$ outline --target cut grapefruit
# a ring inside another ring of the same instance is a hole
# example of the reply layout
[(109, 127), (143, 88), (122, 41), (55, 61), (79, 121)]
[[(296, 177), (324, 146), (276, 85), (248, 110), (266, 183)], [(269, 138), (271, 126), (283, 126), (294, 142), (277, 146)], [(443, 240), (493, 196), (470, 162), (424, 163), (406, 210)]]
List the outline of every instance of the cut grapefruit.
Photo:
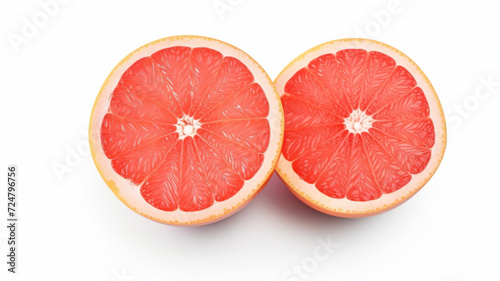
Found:
[(181, 225), (198, 225), (217, 221), (237, 211), (252, 199), (264, 186), (273, 172), (281, 151), (284, 126), (284, 118), (279, 96), (267, 74), (250, 56), (233, 46), (218, 40), (196, 36), (175, 36), (155, 41), (134, 51), (118, 64), (108, 77), (101, 89), (93, 108), (90, 123), (90, 147), (95, 164), (105, 182), (118, 198), (132, 210), (150, 219), (168, 224)]
[(325, 43), (307, 51), (289, 64), (275, 79), (275, 85), (280, 95), (285, 113), (285, 130), (282, 154), (277, 166), (277, 173), (296, 196), (311, 207), (328, 214), (343, 217), (359, 217), (372, 215), (386, 211), (406, 201), (425, 185), (438, 168), (446, 148), (446, 128), (444, 115), (437, 95), (427, 77), (413, 61), (395, 48), (379, 42), (365, 39), (344, 39)]

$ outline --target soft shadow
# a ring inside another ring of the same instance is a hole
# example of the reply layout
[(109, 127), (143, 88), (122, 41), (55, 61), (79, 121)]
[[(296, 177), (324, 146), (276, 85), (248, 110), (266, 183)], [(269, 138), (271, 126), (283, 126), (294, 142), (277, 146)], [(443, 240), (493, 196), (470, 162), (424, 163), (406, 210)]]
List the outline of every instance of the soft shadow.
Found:
[(349, 231), (349, 229), (361, 227), (368, 220), (373, 218), (362, 218), (350, 219), (331, 216), (318, 211), (308, 206), (293, 195), (288, 189), (278, 176), (274, 174), (262, 192), (246, 206), (242, 209), (229, 217), (217, 222), (205, 225), (192, 227), (182, 227), (170, 226), (166, 228), (166, 231), (182, 232), (186, 236), (201, 236), (205, 239), (214, 236), (227, 235), (242, 228), (248, 227), (251, 224), (259, 224), (255, 221), (256, 213), (260, 212), (280, 224), (286, 224), (292, 227), (314, 229), (319, 233), (333, 231), (338, 232)]
[(286, 186), (276, 174), (274, 174), (267, 186), (262, 195), (263, 198), (262, 203), (269, 206), (273, 211), (281, 220), (285, 220), (289, 223), (293, 223), (303, 227), (319, 229), (329, 229), (350, 226), (359, 225), (369, 218), (358, 218), (354, 219), (335, 217), (318, 211), (308, 206), (291, 193)]

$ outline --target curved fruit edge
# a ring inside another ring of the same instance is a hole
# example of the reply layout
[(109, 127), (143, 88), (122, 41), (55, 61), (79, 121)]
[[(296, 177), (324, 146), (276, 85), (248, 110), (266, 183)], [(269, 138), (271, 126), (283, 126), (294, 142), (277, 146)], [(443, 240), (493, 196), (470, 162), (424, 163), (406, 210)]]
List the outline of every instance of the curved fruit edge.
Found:
[(378, 208), (362, 212), (350, 210), (336, 209), (325, 208), (321, 203), (315, 201), (307, 195), (302, 192), (297, 188), (295, 186), (283, 171), (277, 165), (276, 170), (279, 177), (285, 184), (290, 191), (298, 198), (307, 205), (318, 211), (334, 216), (349, 218), (356, 218), (370, 216), (382, 213), (390, 210), (402, 204), (415, 195), (430, 179), (435, 173), (439, 167), (443, 159), (447, 144), (447, 133), (445, 115), (439, 98), (432, 84), (428, 78), (418, 65), (408, 56), (399, 50), (389, 45), (372, 39), (352, 38), (343, 38), (322, 43), (302, 53), (289, 63), (276, 77), (274, 81), (275, 85), (284, 72), (303, 59), (308, 54), (319, 50), (328, 45), (344, 42), (369, 42), (377, 44), (389, 49), (408, 59), (419, 72), (432, 91), (432, 93), (438, 104), (439, 112), (442, 118), (442, 125), (444, 129), (442, 140), (442, 147), (439, 157), (438, 164), (417, 186), (404, 196), (388, 204), (385, 204), (383, 208)]
[[(283, 143), (284, 131), (284, 112), (280, 96), (272, 80), (260, 64), (248, 54), (242, 50), (226, 42), (213, 38), (196, 35), (177, 35), (156, 40), (142, 46), (130, 53), (115, 66), (105, 80), (99, 91), (92, 108), (89, 124), (89, 145), (93, 161), (101, 177), (116, 197), (131, 210), (140, 215), (154, 221), (166, 224), (178, 226), (199, 226), (219, 221), (232, 215), (247, 205), (265, 186), (270, 179), (277, 166), (281, 153)], [(97, 159), (94, 147), (92, 132), (92, 127), (95, 109), (102, 95), (104, 90), (118, 68), (127, 62), (134, 55), (144, 49), (148, 48), (153, 45), (166, 41), (176, 41), (185, 39), (199, 39), (217, 42), (241, 52), (247, 56), (259, 69), (267, 79), (273, 90), (275, 95), (278, 99), (279, 109), (281, 116), (279, 141), (279, 151), (271, 162), (272, 164), (264, 180), (253, 189), (251, 194), (239, 202), (236, 206), (222, 214), (208, 217), (200, 220), (190, 221), (186, 223), (180, 223), (177, 221), (169, 221), (163, 220), (150, 216), (139, 211), (128, 203), (126, 199), (119, 195), (119, 191), (114, 181), (106, 178), (96, 159)]]

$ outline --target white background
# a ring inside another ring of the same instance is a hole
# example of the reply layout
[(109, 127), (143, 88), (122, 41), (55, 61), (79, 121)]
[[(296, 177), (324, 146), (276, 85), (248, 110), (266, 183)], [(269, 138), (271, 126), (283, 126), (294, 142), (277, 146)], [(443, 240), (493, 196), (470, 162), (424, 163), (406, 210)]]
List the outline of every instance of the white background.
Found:
[[(44, 21), (44, 9), (38, 0), (0, 1), (0, 132), (0, 182), (6, 187), (7, 164), (16, 163), (19, 169), (19, 228), (18, 275), (6, 274), (7, 231), (2, 221), (0, 231), (0, 280), (101, 280), (105, 281), (200, 280), (432, 280), (440, 281), (499, 280), (500, 248), (500, 156), (500, 116), (500, 83), (494, 82), (488, 90), (481, 81), (500, 81), (499, 2), (489, 1), (419, 1), (401, 0), (392, 5), (390, 0), (374, 1), (261, 1), (239, 0), (173, 1), (92, 1), (69, 0)], [(239, 213), (223, 221), (203, 227), (182, 228), (159, 224), (137, 215), (117, 200), (101, 179), (88, 153), (87, 132), (91, 109), (100, 87), (111, 70), (122, 58), (141, 45), (160, 38), (180, 34), (193, 34), (214, 37), (237, 46), (255, 58), (273, 79), (284, 66), (302, 52), (320, 43), (340, 38), (361, 36), (389, 43), (407, 54), (424, 70), (436, 89), (448, 117), (448, 147), (441, 166), (425, 188), (405, 204), (385, 214), (363, 219), (339, 219), (315, 211), (296, 200), (275, 175), (261, 194)], [(314, 258), (315, 249), (321, 245), (317, 239), (336, 243), (325, 261)], [(1, 188), (0, 219), (6, 217), (6, 190)], [(26, 21), (38, 24), (37, 30), (23, 36)], [(65, 165), (69, 170), (58, 177), (53, 165)], [(302, 277), (291, 273), (295, 266), (301, 267)], [(25, 38), (20, 44), (10, 42), (16, 36)]]

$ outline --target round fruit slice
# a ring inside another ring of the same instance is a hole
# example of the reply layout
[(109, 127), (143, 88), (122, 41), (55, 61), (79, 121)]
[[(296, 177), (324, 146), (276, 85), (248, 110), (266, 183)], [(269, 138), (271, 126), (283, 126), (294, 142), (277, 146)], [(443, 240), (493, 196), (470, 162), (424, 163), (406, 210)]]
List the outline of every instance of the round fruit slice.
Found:
[(360, 217), (384, 212), (402, 203), (420, 190), (436, 171), (444, 154), (446, 143), (446, 128), (444, 116), (438, 97), (426, 76), (410, 58), (392, 47), (376, 41), (361, 39), (345, 39), (324, 43), (304, 53), (287, 66), (275, 80), (275, 86), (280, 94), (285, 114), (285, 131), (282, 155), (277, 166), (278, 174), (296, 196), (311, 207), (331, 215), (345, 217)]
[(90, 147), (95, 164), (105, 182), (119, 199), (134, 211), (152, 220), (175, 225), (197, 225), (217, 221), (237, 211), (247, 203), (261, 190), (272, 174), (280, 154), (284, 127), (284, 118), (279, 96), (267, 74), (250, 56), (233, 46), (211, 38), (192, 36), (176, 36), (155, 41), (136, 50), (119, 63), (106, 80), (95, 102), (90, 121)]

